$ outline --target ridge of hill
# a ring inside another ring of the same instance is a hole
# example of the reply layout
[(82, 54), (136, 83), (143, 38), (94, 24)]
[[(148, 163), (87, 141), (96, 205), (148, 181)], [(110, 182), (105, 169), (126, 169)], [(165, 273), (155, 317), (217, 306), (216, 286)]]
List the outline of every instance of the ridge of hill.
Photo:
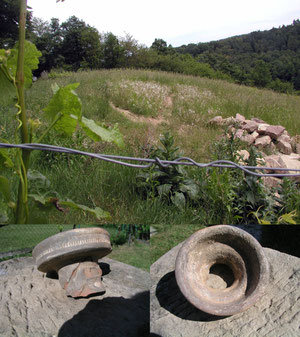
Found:
[(300, 90), (300, 22), (298, 18), (291, 25), (283, 26), (264, 31), (257, 31), (216, 41), (194, 44), (189, 44), (174, 48), (178, 53), (185, 54), (190, 54), (200, 62), (208, 63), (215, 70), (221, 71), (229, 75), (234, 78), (236, 82), (247, 85), (252, 84), (263, 87), (271, 86), (279, 91), (287, 91), (285, 90), (278, 90), (280, 86), (286, 89), (290, 86), (296, 90)]

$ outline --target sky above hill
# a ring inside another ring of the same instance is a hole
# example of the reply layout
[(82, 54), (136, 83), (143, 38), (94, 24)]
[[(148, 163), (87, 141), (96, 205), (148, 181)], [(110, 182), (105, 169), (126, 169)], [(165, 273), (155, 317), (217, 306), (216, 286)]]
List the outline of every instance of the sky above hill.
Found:
[(161, 38), (174, 47), (190, 43), (207, 42), (237, 35), (246, 34), (253, 31), (266, 30), (284, 25), (292, 24), (294, 19), (300, 19), (300, 0), (253, 0), (249, 1), (237, 0), (208, 0), (204, 1), (198, 0), (153, 0), (149, 1), (137, 0), (110, 0), (106, 1), (94, 0), (67, 0), (58, 3), (54, 0), (28, 0), (28, 6), (32, 7), (34, 16), (49, 21), (52, 17), (59, 18), (61, 22), (66, 21), (70, 16), (74, 15), (97, 29), (100, 33), (105, 32), (111, 32), (119, 37), (128, 34), (132, 35), (140, 44), (144, 44), (150, 47), (155, 38)]

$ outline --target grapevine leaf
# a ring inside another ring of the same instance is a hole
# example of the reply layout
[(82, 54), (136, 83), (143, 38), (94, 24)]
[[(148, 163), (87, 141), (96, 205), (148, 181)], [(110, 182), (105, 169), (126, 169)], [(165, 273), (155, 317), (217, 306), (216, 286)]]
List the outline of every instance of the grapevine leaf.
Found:
[[(57, 85), (53, 88), (54, 94), (48, 105), (44, 110), (45, 114), (49, 118), (51, 122), (55, 123), (54, 127), (57, 131), (65, 134), (69, 136), (72, 135), (76, 128), (78, 120), (82, 119), (81, 118), (82, 108), (81, 102), (74, 90), (79, 86), (79, 83), (74, 83), (68, 85), (64, 87), (59, 88)], [(76, 118), (73, 117), (76, 116)]]
[(94, 215), (98, 220), (105, 219), (110, 219), (111, 217), (109, 213), (105, 211), (98, 207), (92, 208), (90, 208), (84, 205), (78, 204), (72, 201), (73, 200), (68, 200), (64, 201), (57, 198), (35, 194), (30, 194), (28, 195), (32, 198), (42, 206), (46, 208), (50, 206), (54, 206), (59, 209), (63, 211), (65, 211), (62, 207), (66, 206), (74, 209), (79, 211), (88, 212)]
[(8, 154), (8, 150), (3, 148), (0, 148), (0, 169), (9, 168), (11, 168), (15, 165), (14, 164), (12, 160), (9, 156)]
[(9, 203), (11, 200), (11, 188), (9, 180), (5, 177), (4, 176), (0, 176), (0, 191), (3, 195), (6, 202)]
[(16, 96), (16, 90), (12, 81), (9, 79), (7, 75), (6, 75), (8, 70), (5, 65), (4, 65), (0, 63), (0, 104), (7, 105), (12, 104), (13, 100)]
[(86, 206), (75, 203), (72, 201), (61, 201), (58, 203), (62, 206), (67, 206), (77, 210), (82, 210), (80, 211), (88, 212), (94, 215), (98, 220), (105, 219), (109, 219), (111, 218), (110, 214), (106, 211), (105, 211), (98, 207), (96, 207), (93, 209)]
[(100, 141), (102, 140), (108, 142), (113, 142), (121, 148), (124, 148), (124, 143), (122, 135), (119, 130), (117, 125), (116, 125), (112, 128), (108, 128), (95, 122), (94, 120), (83, 117), (82, 118), (80, 122), (79, 122), (87, 136), (91, 138), (92, 140), (96, 141)]
[[(24, 69), (24, 77), (25, 87), (27, 88), (31, 86), (32, 82), (32, 70), (34, 70), (38, 68), (39, 61), (39, 57), (41, 57), (42, 53), (38, 50), (34, 44), (29, 41), (25, 41), (25, 46)], [(7, 66), (9, 70), (12, 77), (16, 76), (17, 65), (18, 53), (18, 43), (17, 43), (14, 49), (12, 49), (10, 54), (7, 60)]]

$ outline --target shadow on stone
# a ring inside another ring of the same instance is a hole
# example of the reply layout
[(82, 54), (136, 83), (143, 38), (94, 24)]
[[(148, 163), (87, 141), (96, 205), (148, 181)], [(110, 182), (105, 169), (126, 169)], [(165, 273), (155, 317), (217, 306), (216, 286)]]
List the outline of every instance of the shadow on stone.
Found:
[(205, 322), (215, 321), (223, 319), (227, 317), (216, 316), (206, 313), (196, 308), (188, 302), (181, 292), (177, 284), (175, 276), (175, 270), (164, 275), (159, 281), (156, 288), (156, 296), (160, 304), (160, 306), (167, 310), (174, 315), (185, 320)]
[(149, 309), (149, 290), (136, 295), (130, 299), (126, 299), (122, 297), (108, 297), (101, 300), (90, 300), (84, 309), (79, 312), (68, 321), (65, 322), (59, 330), (58, 337), (83, 337), (81, 336), (97, 337), (101, 336), (106, 337), (117, 337), (121, 336), (136, 337), (144, 337), (149, 336), (149, 318), (150, 314)]
[(100, 269), (101, 267), (102, 272), (102, 276), (104, 276), (110, 273), (111, 271), (110, 266), (109, 264), (104, 262), (100, 262), (99, 264), (98, 262)]

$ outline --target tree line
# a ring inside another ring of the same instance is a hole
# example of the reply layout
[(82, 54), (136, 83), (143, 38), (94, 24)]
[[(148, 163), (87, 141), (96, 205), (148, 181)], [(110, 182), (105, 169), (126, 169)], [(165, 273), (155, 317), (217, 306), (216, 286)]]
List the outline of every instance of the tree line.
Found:
[[(48, 22), (35, 17), (29, 8), (27, 22), (27, 39), (34, 43), (42, 55), (39, 66), (35, 72), (37, 76), (44, 71), (48, 72), (55, 68), (70, 71), (76, 71), (80, 69), (101, 69), (124, 68), (153, 69), (218, 79), (224, 79), (241, 84), (270, 88), (277, 91), (290, 93), (300, 89), (300, 20), (295, 20), (292, 25), (272, 29), (268, 31), (252, 33), (212, 42), (184, 45), (180, 47), (174, 48), (161, 39), (155, 39), (150, 48), (140, 43), (127, 33), (125, 37), (117, 37), (112, 32), (101, 33), (75, 16), (72, 16), (61, 24), (57, 18), (53, 18)], [(17, 39), (18, 5), (18, 0), (0, 0), (0, 48), (12, 48)]]

